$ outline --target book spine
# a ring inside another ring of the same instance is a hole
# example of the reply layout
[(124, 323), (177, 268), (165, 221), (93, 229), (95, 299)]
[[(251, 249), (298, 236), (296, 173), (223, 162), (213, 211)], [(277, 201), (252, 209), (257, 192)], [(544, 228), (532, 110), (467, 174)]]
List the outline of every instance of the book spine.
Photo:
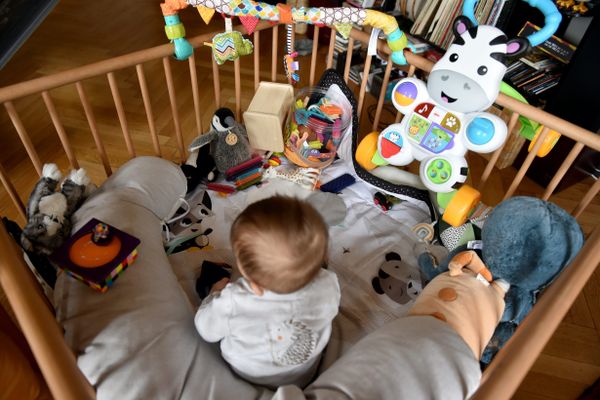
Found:
[(496, 25), (499, 29), (504, 30), (505, 30), (509, 19), (513, 11), (516, 6), (516, 0), (507, 0), (504, 4), (497, 21)]

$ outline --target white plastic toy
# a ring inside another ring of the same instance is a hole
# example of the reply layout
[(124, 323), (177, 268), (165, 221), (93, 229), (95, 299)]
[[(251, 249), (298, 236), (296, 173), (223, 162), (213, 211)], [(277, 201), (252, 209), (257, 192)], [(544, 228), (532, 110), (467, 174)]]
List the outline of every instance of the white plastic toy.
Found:
[(373, 154), (374, 141), (371, 137), (371, 159), (363, 162), (365, 155), (357, 153), (357, 160), (367, 169), (388, 164), (399, 166), (409, 165), (415, 159), (420, 161), (420, 177), (426, 187), (435, 192), (450, 192), (456, 184), (466, 180), (468, 170), (465, 155), (467, 150), (483, 153), (491, 152), (499, 148), (505, 141), (507, 134), (506, 124), (498, 117), (483, 111), (491, 106), (498, 95), (501, 81), (506, 69), (504, 61), (507, 56), (515, 56), (527, 50), (529, 45), (527, 39), (519, 38), (508, 41), (503, 32), (492, 26), (474, 26), (466, 16), (458, 16), (452, 25), (456, 39), (445, 54), (432, 68), (427, 83), (415, 78), (402, 79), (394, 88), (392, 98), (394, 106), (405, 116), (400, 123), (390, 125), (378, 135), (375, 154)]

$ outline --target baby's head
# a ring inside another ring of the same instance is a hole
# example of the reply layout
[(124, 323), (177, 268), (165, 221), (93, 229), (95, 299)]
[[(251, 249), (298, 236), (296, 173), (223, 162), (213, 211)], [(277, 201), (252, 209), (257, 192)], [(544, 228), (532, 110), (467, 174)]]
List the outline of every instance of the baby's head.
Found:
[(328, 244), (328, 233), (327, 228), (320, 214), (310, 205), (304, 201), (288, 197), (276, 196), (251, 204), (237, 217), (231, 228), (231, 242), (238, 266), (246, 279), (256, 286), (278, 293), (290, 293), (300, 289), (310, 282), (318, 273), (325, 261)]

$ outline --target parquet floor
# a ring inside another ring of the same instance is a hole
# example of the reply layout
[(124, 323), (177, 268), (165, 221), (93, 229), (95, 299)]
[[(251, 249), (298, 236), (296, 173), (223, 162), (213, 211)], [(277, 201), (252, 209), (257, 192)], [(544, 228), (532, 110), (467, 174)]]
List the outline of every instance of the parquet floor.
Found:
[[(165, 43), (162, 17), (156, 0), (130, 0), (123, 2), (62, 0), (32, 36), (0, 73), (0, 87)], [(596, 271), (516, 394), (515, 399), (575, 399), (600, 376), (600, 271)], [(79, 163), (86, 168), (97, 184), (106, 178), (98, 154), (94, 147), (89, 127), (74, 85), (50, 91)], [(40, 95), (36, 95), (15, 101), (15, 106), (43, 163), (53, 161), (65, 172), (69, 164)], [(88, 79), (83, 83), (94, 111), (100, 134), (107, 149), (111, 165), (115, 169), (129, 159), (106, 77)], [(1, 163), (11, 177), (24, 203), (37, 178), (35, 171), (5, 111), (0, 109)], [(157, 60), (144, 65), (154, 112), (154, 118), (163, 156), (175, 160), (179, 159), (162, 64)], [(135, 68), (115, 72), (126, 112), (127, 122), (138, 155), (154, 155)], [(185, 144), (197, 135), (189, 77), (188, 64), (172, 61), (178, 108)], [(196, 52), (201, 103), (202, 123), (207, 127), (213, 111), (212, 71), (208, 56), (209, 48)], [(487, 185), (484, 200), (489, 204), (496, 204), (516, 173), (511, 167), (494, 173)], [(551, 200), (568, 210), (572, 210), (592, 183), (590, 178), (554, 195)], [(224, 23), (217, 17), (206, 27), (193, 9), (187, 9), (181, 15), (189, 36), (222, 29)], [(234, 109), (233, 67), (231, 63), (221, 68), (222, 104)], [(600, 199), (596, 198), (579, 219), (585, 233), (589, 234), (600, 221)], [(264, 79), (270, 79), (271, 49), (270, 34), (261, 35), (261, 62)], [(253, 93), (252, 57), (241, 59), (242, 93)], [(0, 190), (0, 213), (23, 223), (5, 192)], [(533, 195), (542, 193), (542, 188), (526, 178), (518, 190), (519, 194)], [(474, 154), (468, 162), (477, 177), (485, 166), (484, 159)], [(249, 95), (242, 97), (242, 109), (250, 103)], [(279, 81), (285, 81), (282, 72), (279, 66)]]

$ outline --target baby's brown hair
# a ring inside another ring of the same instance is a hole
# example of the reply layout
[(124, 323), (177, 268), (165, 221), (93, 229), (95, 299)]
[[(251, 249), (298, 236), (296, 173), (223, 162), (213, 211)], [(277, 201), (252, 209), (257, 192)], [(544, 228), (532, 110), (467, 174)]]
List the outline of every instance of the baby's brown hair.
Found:
[(328, 230), (320, 214), (307, 202), (292, 197), (276, 196), (253, 203), (244, 210), (233, 223), (230, 236), (233, 249), (238, 265), (246, 277), (261, 287), (277, 293), (290, 293), (300, 289), (310, 282), (318, 273), (325, 261), (328, 245)]

